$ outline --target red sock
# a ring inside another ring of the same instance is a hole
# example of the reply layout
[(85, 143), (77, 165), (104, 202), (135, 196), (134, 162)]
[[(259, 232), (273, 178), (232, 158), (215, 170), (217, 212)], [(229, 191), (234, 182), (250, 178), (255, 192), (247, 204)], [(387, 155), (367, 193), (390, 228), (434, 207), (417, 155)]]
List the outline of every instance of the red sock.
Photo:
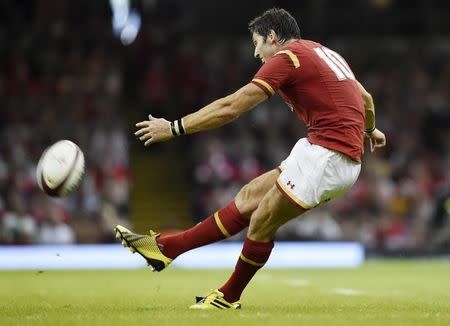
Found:
[(192, 249), (216, 242), (239, 232), (249, 225), (249, 218), (241, 214), (237, 208), (234, 201), (232, 201), (225, 207), (196, 225), (192, 228), (174, 235), (164, 236), (160, 236), (157, 241), (160, 246), (163, 253), (168, 257), (173, 259), (185, 252)]
[(240, 299), (242, 292), (255, 274), (268, 260), (274, 245), (273, 241), (271, 242), (259, 242), (253, 241), (247, 238), (244, 243), (243, 249), (236, 265), (233, 273), (230, 278), (219, 290), (224, 294), (224, 298), (229, 302), (232, 303)]

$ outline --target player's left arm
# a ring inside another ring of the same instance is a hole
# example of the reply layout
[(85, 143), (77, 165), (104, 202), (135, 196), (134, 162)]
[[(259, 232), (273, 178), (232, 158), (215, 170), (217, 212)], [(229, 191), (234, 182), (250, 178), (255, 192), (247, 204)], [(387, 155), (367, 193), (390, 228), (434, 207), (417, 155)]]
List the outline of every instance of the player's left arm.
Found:
[(375, 107), (373, 99), (370, 93), (366, 91), (366, 89), (357, 81), (358, 88), (364, 101), (365, 113), (365, 135), (369, 140), (370, 147), (370, 151), (373, 152), (377, 148), (382, 147), (386, 145), (386, 138), (383, 132), (377, 129), (375, 123)]
[(251, 109), (268, 98), (268, 95), (259, 87), (251, 83), (249, 83), (234, 93), (225, 97), (219, 99), (211, 103), (197, 111), (173, 122), (167, 120), (162, 118), (155, 118), (149, 115), (149, 120), (141, 121), (135, 125), (139, 129), (135, 134), (147, 146), (153, 143), (166, 141), (183, 134), (190, 134), (220, 127), (231, 122), (236, 119), (243, 113)]

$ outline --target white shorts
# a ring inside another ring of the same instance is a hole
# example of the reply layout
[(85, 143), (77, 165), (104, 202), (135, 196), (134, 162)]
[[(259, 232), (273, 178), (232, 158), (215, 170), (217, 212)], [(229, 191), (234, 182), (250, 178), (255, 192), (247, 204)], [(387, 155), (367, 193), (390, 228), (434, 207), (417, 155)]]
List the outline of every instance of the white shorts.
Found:
[(338, 196), (343, 194), (354, 184), (358, 177), (361, 169), (361, 164), (352, 160), (345, 155), (318, 145), (311, 144), (306, 138), (302, 138), (296, 143), (288, 157), (281, 163), (280, 167), (281, 173), (276, 183), (278, 189), (290, 199), (290, 201), (304, 209), (309, 209)]

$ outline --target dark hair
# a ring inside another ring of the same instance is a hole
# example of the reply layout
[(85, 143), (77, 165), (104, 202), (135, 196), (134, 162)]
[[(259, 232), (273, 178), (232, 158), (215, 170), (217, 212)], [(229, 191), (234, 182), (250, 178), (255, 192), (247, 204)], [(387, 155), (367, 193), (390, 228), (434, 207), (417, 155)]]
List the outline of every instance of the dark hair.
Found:
[(291, 39), (300, 39), (301, 37), (300, 30), (296, 20), (289, 12), (284, 9), (278, 8), (273, 8), (266, 11), (261, 15), (255, 18), (249, 22), (248, 26), (250, 33), (256, 33), (264, 37), (264, 41), (272, 29), (280, 37), (281, 42)]

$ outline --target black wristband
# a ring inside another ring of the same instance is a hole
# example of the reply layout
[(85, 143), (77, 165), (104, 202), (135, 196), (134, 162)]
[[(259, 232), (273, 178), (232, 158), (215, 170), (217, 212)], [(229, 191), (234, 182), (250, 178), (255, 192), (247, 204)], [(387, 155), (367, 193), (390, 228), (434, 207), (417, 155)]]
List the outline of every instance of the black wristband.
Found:
[(180, 135), (184, 135), (185, 133), (185, 131), (182, 119), (180, 119), (176, 120), (176, 121)]
[(365, 133), (369, 134), (374, 133), (372, 132), (376, 129), (375, 125), (374, 127), (366, 129), (365, 128)]
[(173, 136), (178, 136), (178, 134), (177, 134), (175, 129), (175, 125), (173, 121), (170, 122), (171, 131)]

